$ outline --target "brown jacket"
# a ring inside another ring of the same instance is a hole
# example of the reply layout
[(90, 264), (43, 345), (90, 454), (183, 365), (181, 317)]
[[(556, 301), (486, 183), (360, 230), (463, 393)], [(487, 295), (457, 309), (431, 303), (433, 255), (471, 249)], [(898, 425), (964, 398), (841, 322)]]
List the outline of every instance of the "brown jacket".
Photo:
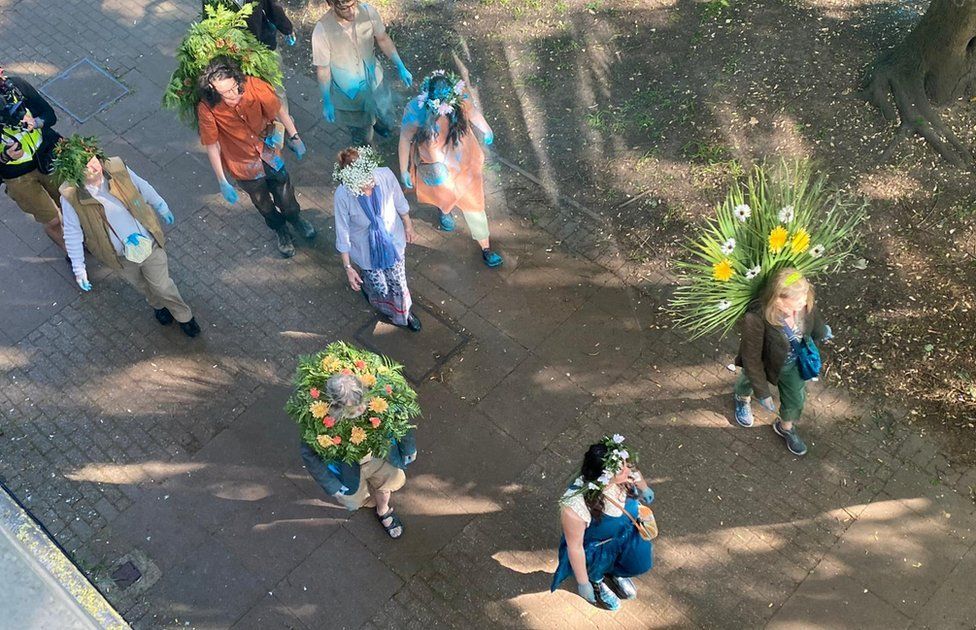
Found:
[[(769, 384), (776, 385), (781, 370), (790, 351), (790, 345), (781, 328), (776, 327), (765, 320), (760, 303), (754, 302), (742, 319), (739, 353), (734, 364), (743, 367), (746, 376), (750, 381), (756, 396), (761, 399), (771, 396)], [(825, 333), (824, 322), (815, 306), (804, 318), (803, 337), (812, 337), (815, 342), (822, 340)]]
[[(76, 211), (84, 236), (85, 247), (103, 264), (114, 269), (123, 269), (117, 254), (111, 242), (102, 204), (92, 197), (84, 187), (79, 187), (69, 181), (60, 186), (60, 192)], [(153, 237), (160, 248), (165, 247), (165, 235), (156, 213), (149, 205), (130, 178), (126, 166), (119, 157), (112, 157), (103, 161), (103, 169), (110, 193), (122, 202), (135, 219), (139, 221)]]

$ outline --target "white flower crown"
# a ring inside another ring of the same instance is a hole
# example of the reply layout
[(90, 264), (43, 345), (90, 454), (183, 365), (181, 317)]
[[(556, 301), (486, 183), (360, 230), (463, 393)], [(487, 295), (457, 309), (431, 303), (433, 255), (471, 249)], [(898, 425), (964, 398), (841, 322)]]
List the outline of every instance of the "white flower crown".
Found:
[(334, 166), (333, 177), (336, 181), (345, 186), (349, 192), (355, 196), (362, 196), (365, 188), (374, 182), (374, 172), (379, 166), (379, 159), (372, 147), (368, 146), (356, 147), (359, 156), (355, 161), (342, 168), (337, 162)]
[[(418, 99), (421, 104), (438, 115), (448, 115), (457, 110), (464, 99), (465, 81), (455, 75), (444, 70), (435, 70), (431, 75), (424, 79)], [(438, 99), (429, 99), (430, 82), (439, 77), (443, 77), (452, 85), (449, 97)]]

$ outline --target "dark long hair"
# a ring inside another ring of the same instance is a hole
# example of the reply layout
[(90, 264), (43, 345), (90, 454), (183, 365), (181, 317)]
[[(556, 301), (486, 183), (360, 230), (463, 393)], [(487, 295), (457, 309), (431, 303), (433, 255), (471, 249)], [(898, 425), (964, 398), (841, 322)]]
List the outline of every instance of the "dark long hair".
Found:
[(212, 82), (227, 79), (237, 80), (239, 92), (243, 93), (246, 78), (238, 63), (229, 57), (219, 56), (213, 59), (201, 73), (198, 79), (197, 88), (201, 100), (212, 108), (221, 102), (221, 96), (212, 86)]
[[(446, 115), (449, 122), (448, 131), (445, 138), (445, 146), (457, 146), (465, 134), (470, 131), (470, 124), (467, 118), (465, 101), (461, 101), (451, 114)], [(436, 113), (426, 108), (426, 104), (423, 104), (425, 116), (415, 135), (415, 140), (419, 143), (426, 143), (436, 135), (435, 126), (438, 117)], [(435, 99), (434, 93), (440, 88), (452, 87), (450, 82), (445, 76), (438, 76), (430, 80), (427, 95), (428, 102)]]
[[(608, 450), (607, 446), (601, 443), (597, 443), (590, 446), (584, 456), (580, 472), (584, 487), (590, 482), (595, 482), (602, 475)], [(599, 491), (588, 492), (584, 491), (583, 496), (588, 509), (594, 522), (598, 522), (604, 513), (605, 503), (603, 492)]]

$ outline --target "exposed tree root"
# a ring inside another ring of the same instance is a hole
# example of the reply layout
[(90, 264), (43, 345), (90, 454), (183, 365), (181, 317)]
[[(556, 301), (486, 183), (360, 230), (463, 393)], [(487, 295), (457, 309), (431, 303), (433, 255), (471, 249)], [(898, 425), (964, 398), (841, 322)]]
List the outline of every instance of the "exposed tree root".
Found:
[[(925, 90), (923, 69), (917, 66), (906, 68), (906, 64), (894, 62), (889, 59), (881, 59), (868, 77), (861, 96), (879, 109), (886, 120), (893, 122), (901, 120), (894, 136), (882, 154), (882, 160), (887, 160), (900, 141), (913, 134), (921, 135), (935, 151), (953, 166), (965, 168), (973, 164), (973, 154), (944, 123), (931, 104)], [(894, 100), (893, 108), (889, 94)]]

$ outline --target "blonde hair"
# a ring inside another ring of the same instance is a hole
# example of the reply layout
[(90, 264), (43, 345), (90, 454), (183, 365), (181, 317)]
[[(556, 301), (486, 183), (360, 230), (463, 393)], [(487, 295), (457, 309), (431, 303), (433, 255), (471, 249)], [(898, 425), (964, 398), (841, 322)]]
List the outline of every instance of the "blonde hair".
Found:
[(764, 319), (771, 324), (780, 325), (780, 314), (777, 308), (777, 300), (782, 297), (787, 299), (806, 294), (806, 305), (803, 315), (809, 313), (814, 308), (815, 292), (812, 286), (804, 276), (797, 270), (791, 267), (786, 267), (776, 271), (768, 280), (764, 289), (762, 297), (762, 306)]

